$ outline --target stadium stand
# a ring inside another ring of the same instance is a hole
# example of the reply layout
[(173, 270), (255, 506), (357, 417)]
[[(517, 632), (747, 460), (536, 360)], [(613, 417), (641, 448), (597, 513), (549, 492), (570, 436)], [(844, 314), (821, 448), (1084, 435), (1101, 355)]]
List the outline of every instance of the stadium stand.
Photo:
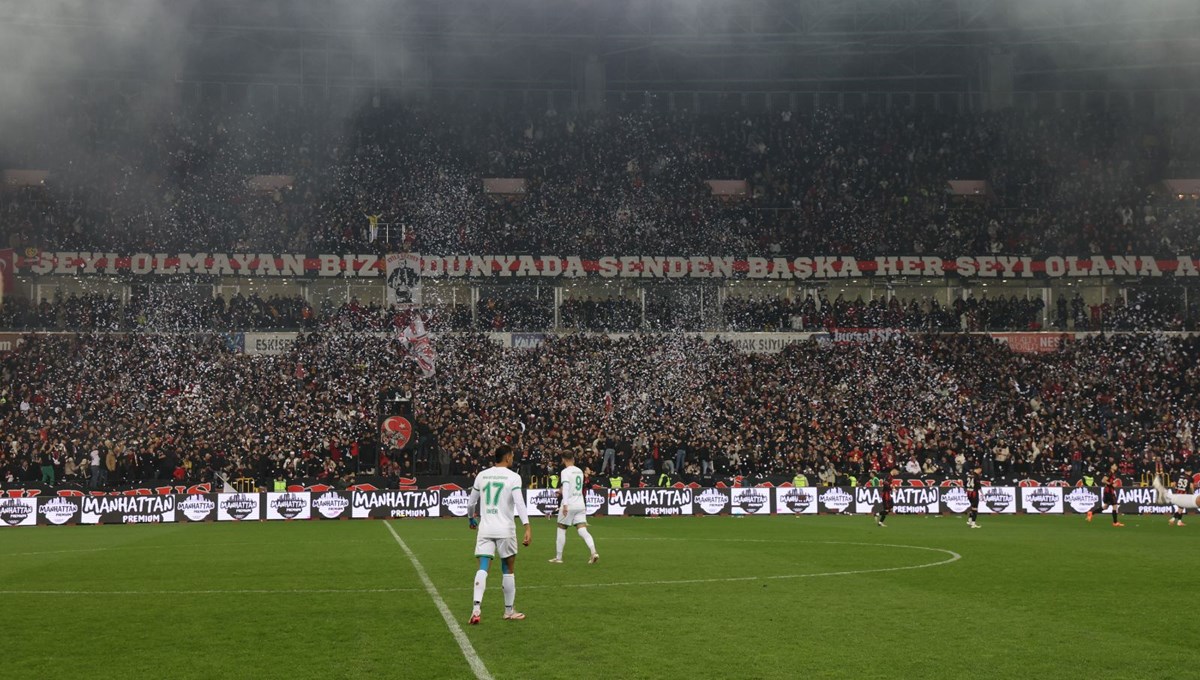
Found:
[(600, 479), (601, 460), (592, 445), (609, 438), (618, 452), (618, 472), (635, 485), (646, 469), (662, 473), (678, 448), (687, 450), (685, 469), (669, 471), (679, 480), (699, 480), (703, 461), (712, 461), (716, 471), (704, 477), (819, 475), (825, 469), (837, 478), (916, 463), (921, 479), (960, 474), (965, 460), (982, 460), (990, 478), (1075, 480), (1112, 458), (1137, 476), (1152, 470), (1157, 457), (1170, 469), (1187, 464), (1195, 449), (1192, 425), (1200, 413), (1200, 340), (1146, 335), (1099, 336), (1066, 344), (1055, 353), (1021, 354), (986, 336), (959, 334), (916, 336), (892, 335), (861, 342), (804, 343), (770, 355), (744, 355), (727, 342), (674, 335), (638, 335), (620, 339), (579, 335), (547, 340), (537, 349), (501, 348), (480, 335), (447, 336), (440, 340), (437, 379), (403, 381), (413, 393), (418, 419), (431, 432), (422, 450), (362, 467), (357, 459), (375, 441), (375, 394), (396, 382), (401, 350), (371, 334), (320, 331), (304, 336), (285, 353), (267, 357), (237, 353), (217, 335), (168, 334), (32, 336), (1, 358), (6, 387), (0, 411), (0, 466), (5, 484), (41, 481), (47, 464), (52, 483), (90, 484), (90, 453), (114, 460), (107, 484), (160, 480), (211, 481), (215, 472), (267, 482), (277, 474), (344, 484), (367, 472), (392, 479), (431, 471), (424, 466), (444, 458), (449, 475), (473, 474), (485, 465), (492, 441), (520, 439), (525, 472), (544, 475), (562, 448), (577, 449), (590, 477)]

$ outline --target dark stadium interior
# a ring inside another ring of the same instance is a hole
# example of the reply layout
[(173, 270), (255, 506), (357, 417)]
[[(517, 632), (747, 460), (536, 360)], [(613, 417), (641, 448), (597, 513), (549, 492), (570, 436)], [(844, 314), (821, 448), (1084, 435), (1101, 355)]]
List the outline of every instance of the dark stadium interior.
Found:
[(719, 680), (1186, 679), (1195, 667), (1200, 623), (1195, 610), (1200, 470), (1200, 0), (0, 0), (0, 608), (0, 678)]
[[(958, 474), (964, 458), (993, 461), (1001, 448), (1014, 462), (995, 474), (1072, 480), (1112, 459), (1141, 477), (1159, 456), (1172, 466), (1191, 455), (1195, 402), (1200, 278), (1176, 275), (1035, 276), (989, 280), (953, 275), (880, 275), (831, 280), (719, 280), (424, 278), (421, 316), (435, 337), (437, 377), (419, 379), (395, 336), (418, 312), (390, 305), (382, 278), (56, 271), (64, 255), (197, 253), (513, 255), (776, 258), (913, 256), (1144, 257), (1174, 262), (1200, 254), (1199, 4), (1179, 1), (1082, 4), (985, 0), (534, 1), (232, 0), (62, 0), (0, 5), (0, 238), (16, 270), (0, 311), (4, 375), (0, 461), (8, 483), (41, 481), (41, 462), (52, 461), (54, 483), (98, 484), (80, 464), (93, 451), (115, 454), (110, 484), (165, 478), (209, 481), (218, 470), (265, 485), (274, 474), (347, 481), (355, 475), (471, 474), (497, 440), (519, 438), (526, 464), (540, 475), (558, 447), (591, 449), (600, 432), (617, 439), (626, 480), (656, 479), (677, 447), (715, 460), (716, 475), (858, 474), (916, 461), (920, 478)], [(378, 450), (372, 399), (396, 383), (413, 388), (426, 435), (405, 454), (364, 464), (348, 447)], [(746, 354), (712, 334), (793, 334), (798, 344), (778, 354)], [(1068, 333), (1058, 350), (1034, 357), (1007, 347), (987, 333)], [(278, 333), (291, 349), (253, 357), (229, 337)], [(885, 331), (879, 344), (823, 343), (840, 329)], [(906, 401), (905, 371), (920, 365), (930, 394)], [(473, 380), (494, 388), (486, 399), (468, 387)], [(1099, 361), (1130, 380), (1089, 370)], [(962, 179), (978, 189), (955, 193), (948, 183)]]

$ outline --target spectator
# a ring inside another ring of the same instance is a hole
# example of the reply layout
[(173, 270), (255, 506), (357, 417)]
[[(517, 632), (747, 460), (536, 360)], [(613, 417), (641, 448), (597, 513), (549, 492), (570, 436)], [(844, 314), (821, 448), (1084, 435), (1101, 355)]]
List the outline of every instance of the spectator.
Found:
[[(612, 475), (670, 464), (679, 476), (699, 460), (700, 475), (750, 475), (789, 479), (799, 471), (824, 483), (831, 469), (836, 476), (903, 466), (915, 478), (943, 465), (960, 474), (967, 459), (995, 465), (993, 478), (1036, 473), (1074, 480), (1112, 460), (1139, 474), (1161, 457), (1174, 470), (1193, 457), (1195, 422), (1200, 416), (1200, 375), (1180, 368), (1200, 364), (1200, 339), (1135, 335), (1095, 336), (1046, 354), (1020, 354), (982, 335), (896, 335), (870, 342), (793, 345), (775, 355), (746, 355), (727, 342), (675, 335), (550, 337), (537, 349), (506, 349), (471, 334), (438, 337), (438, 375), (424, 381), (397, 369), (395, 351), (372, 334), (317, 331), (303, 335), (289, 351), (268, 357), (234, 353), (219, 337), (178, 334), (33, 336), (0, 357), (0, 371), (23, 378), (12, 387), (17, 408), (0, 409), (0, 429), (10, 444), (0, 448), (2, 478), (55, 483), (54, 456), (66, 463), (86, 450), (95, 487), (167, 477), (193, 483), (223, 475), (268, 484), (280, 467), (292, 478), (351, 479), (362, 456), (343, 453), (374, 442), (376, 397), (386, 385), (412, 389), (418, 422), (438, 441), (423, 458), (390, 459), (380, 470), (383, 475), (440, 471), (449, 452), (449, 475), (477, 473), (494, 443), (508, 437), (520, 445), (524, 463), (539, 475), (558, 450), (582, 449), (580, 465)], [(687, 453), (679, 468), (672, 454), (681, 447)]]

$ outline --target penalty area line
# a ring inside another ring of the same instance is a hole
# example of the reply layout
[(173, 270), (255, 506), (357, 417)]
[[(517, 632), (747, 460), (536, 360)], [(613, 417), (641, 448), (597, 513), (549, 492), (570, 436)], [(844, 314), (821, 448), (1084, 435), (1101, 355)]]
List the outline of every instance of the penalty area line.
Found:
[(428, 575), (423, 566), (409, 547), (388, 521), (383, 523), (412, 564), (426, 591), (433, 600), (460, 649), (478, 680), (492, 680), (492, 677), (460, 625), (454, 618), (449, 608)]

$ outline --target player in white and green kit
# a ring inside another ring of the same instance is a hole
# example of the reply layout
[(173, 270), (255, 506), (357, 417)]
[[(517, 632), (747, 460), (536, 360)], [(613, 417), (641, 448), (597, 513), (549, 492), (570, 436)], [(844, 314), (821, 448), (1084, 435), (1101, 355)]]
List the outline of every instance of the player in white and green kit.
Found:
[(574, 465), (574, 453), (567, 451), (562, 454), (564, 468), (560, 476), (560, 502), (556, 543), (556, 556), (548, 561), (552, 563), (561, 563), (568, 528), (574, 526), (590, 551), (589, 564), (597, 562), (599, 558), (593, 539), (588, 531), (583, 472)]
[[(470, 528), (479, 530), (475, 553), (479, 561), (479, 568), (474, 579), (473, 608), (469, 623), (473, 625), (481, 622), (480, 608), (486, 586), (489, 564), (494, 555), (501, 559), (504, 620), (523, 620), (525, 615), (514, 610), (515, 590), (514, 566), (517, 549), (514, 515), (519, 515), (524, 528), (523, 545), (528, 546), (531, 541), (531, 529), (523, 496), (521, 477), (511, 470), (514, 456), (512, 448), (502, 444), (494, 452), (494, 466), (478, 475), (471, 491), (468, 506)], [(477, 502), (479, 511), (477, 521), (476, 506)]]

